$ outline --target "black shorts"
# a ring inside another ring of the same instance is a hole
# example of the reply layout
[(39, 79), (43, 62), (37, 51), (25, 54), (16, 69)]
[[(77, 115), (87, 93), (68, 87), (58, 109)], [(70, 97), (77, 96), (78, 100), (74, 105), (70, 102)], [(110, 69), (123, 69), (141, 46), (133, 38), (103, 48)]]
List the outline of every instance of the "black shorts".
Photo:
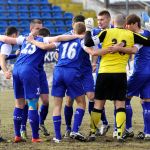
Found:
[(126, 96), (127, 82), (127, 80), (126, 73), (99, 73), (96, 82), (95, 95), (95, 99), (100, 100), (117, 100), (124, 101)]

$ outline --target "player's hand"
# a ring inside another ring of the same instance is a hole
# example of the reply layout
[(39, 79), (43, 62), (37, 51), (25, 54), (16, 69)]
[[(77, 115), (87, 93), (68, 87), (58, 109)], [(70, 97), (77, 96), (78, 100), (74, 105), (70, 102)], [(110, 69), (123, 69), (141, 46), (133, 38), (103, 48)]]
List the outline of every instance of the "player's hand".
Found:
[(85, 19), (84, 23), (85, 21), (86, 31), (91, 31), (94, 27), (94, 22), (93, 18), (89, 18)]
[(11, 77), (12, 75), (10, 70), (6, 71), (4, 73), (6, 79), (11, 79)]
[(31, 42), (34, 40), (34, 36), (33, 35), (29, 35), (26, 39), (29, 43), (33, 43)]

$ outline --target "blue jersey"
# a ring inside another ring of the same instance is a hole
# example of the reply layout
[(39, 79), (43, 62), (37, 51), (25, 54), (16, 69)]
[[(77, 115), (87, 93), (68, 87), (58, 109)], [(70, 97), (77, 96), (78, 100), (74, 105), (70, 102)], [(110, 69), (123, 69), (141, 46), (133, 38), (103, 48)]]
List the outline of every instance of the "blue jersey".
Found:
[[(15, 64), (15, 66), (18, 65), (26, 65), (34, 67), (37, 69), (42, 69), (40, 68), (41, 66), (41, 62), (43, 65), (45, 55), (46, 53), (47, 52), (39, 48), (34, 45), (31, 45), (33, 44), (27, 42), (26, 39), (25, 39), (22, 44), (21, 51), (21, 52)], [(43, 42), (43, 38), (39, 37), (37, 37), (34, 39), (40, 42)]]
[[(132, 71), (138, 73), (143, 74), (150, 74), (150, 47), (146, 46), (143, 46), (143, 47), (139, 49), (139, 51), (135, 54), (134, 63), (134, 71)], [(150, 37), (150, 32), (146, 30), (144, 30), (143, 33), (140, 34), (146, 37)]]
[(83, 57), (83, 53), (84, 51), (82, 47), (81, 40), (82, 39), (76, 39), (66, 42), (60, 42), (58, 46), (59, 52), (58, 63), (56, 64), (57, 68), (59, 66), (64, 67), (62, 66), (67, 67), (73, 68), (80, 69)]

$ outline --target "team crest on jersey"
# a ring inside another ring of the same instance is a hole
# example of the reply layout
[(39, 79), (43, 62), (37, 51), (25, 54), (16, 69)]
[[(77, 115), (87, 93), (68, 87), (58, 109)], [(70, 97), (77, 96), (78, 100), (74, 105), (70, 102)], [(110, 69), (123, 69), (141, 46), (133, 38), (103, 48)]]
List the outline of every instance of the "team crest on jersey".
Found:
[(37, 92), (36, 95), (40, 95), (40, 88), (37, 88)]

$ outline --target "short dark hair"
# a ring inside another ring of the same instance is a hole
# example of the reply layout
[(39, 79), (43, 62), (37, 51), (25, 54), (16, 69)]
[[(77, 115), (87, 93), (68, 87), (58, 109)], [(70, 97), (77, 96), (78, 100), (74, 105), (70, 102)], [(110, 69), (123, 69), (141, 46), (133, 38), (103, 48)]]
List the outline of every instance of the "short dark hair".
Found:
[(45, 28), (41, 28), (38, 32), (38, 35), (45, 37), (46, 37), (50, 36), (50, 32), (49, 29)]
[(85, 24), (82, 22), (77, 22), (74, 26), (74, 31), (76, 31), (76, 33), (80, 35), (81, 34), (83, 34), (86, 30)]
[(130, 14), (132, 15), (127, 16), (126, 20), (126, 24), (129, 25), (133, 24), (138, 23), (138, 27), (141, 28), (141, 21), (140, 17), (135, 14)]
[(13, 34), (18, 34), (18, 31), (16, 27), (11, 26), (7, 28), (5, 32), (5, 35), (9, 36)]
[(73, 17), (72, 22), (75, 23), (80, 22), (84, 22), (85, 18), (83, 15), (75, 15), (77, 16)]
[(31, 19), (30, 25), (38, 24), (42, 24), (42, 21), (38, 19), (33, 19), (32, 21)]
[(98, 16), (104, 16), (104, 15), (110, 18), (111, 18), (111, 16), (108, 10), (102, 10), (104, 11), (100, 11), (98, 14)]

